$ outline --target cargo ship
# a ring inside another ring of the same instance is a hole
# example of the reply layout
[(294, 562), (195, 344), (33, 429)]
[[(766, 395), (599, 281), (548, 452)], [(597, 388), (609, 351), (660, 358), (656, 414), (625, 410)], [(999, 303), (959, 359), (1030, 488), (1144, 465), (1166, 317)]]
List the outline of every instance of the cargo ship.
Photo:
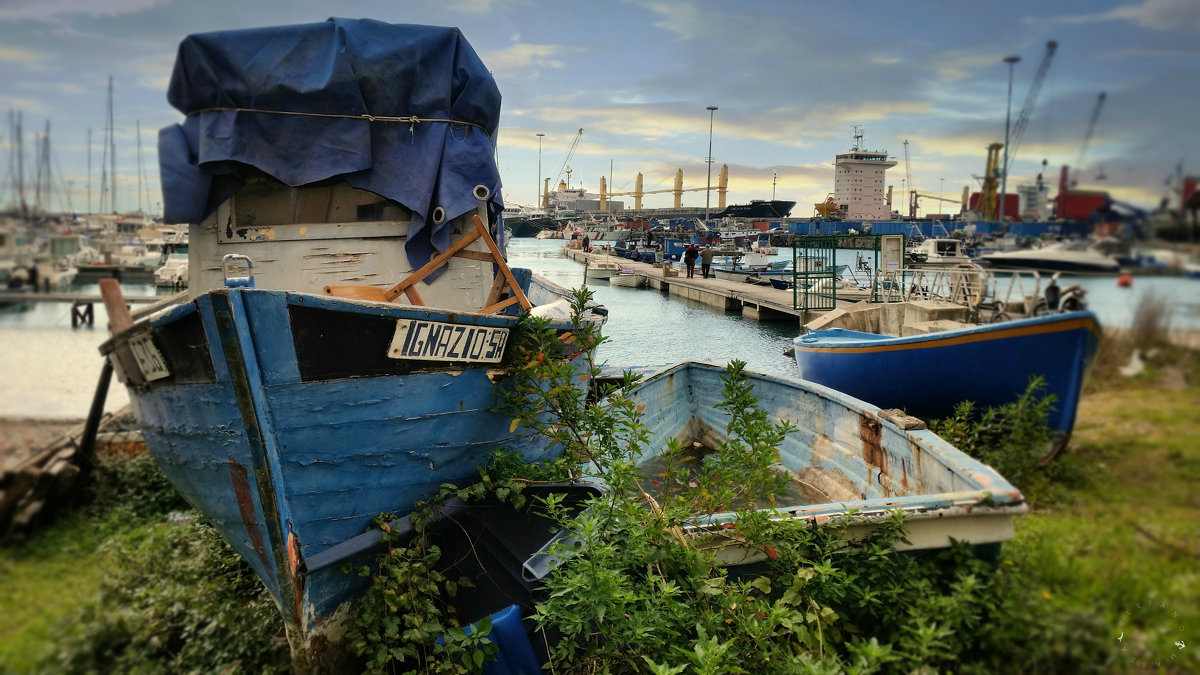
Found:
[(752, 200), (747, 204), (737, 204), (728, 206), (725, 210), (715, 214), (715, 216), (745, 219), (764, 220), (787, 218), (795, 205), (796, 201), (774, 200)]

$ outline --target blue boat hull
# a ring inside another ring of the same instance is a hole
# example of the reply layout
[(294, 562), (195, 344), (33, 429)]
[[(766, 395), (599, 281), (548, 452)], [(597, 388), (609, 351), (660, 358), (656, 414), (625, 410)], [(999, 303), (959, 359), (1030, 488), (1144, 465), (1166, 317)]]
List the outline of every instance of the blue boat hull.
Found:
[(1094, 313), (1082, 311), (900, 338), (837, 329), (813, 331), (794, 339), (795, 356), (802, 377), (886, 408), (900, 408), (912, 415), (931, 419), (949, 416), (959, 402), (969, 400), (980, 406), (996, 406), (1015, 401), (1028, 387), (1030, 377), (1041, 376), (1045, 382), (1044, 393), (1057, 397), (1048, 423), (1054, 428), (1069, 434), (1073, 427), (1083, 380), (1098, 347), (1101, 330)]
[[(510, 335), (517, 316), (452, 313), (415, 306), (359, 301), (279, 291), (234, 288), (210, 292), (115, 337), (105, 348), (130, 392), (131, 403), (155, 460), (188, 501), (211, 519), (227, 541), (253, 566), (286, 614), (307, 633), (360, 593), (363, 581), (320, 554), (364, 532), (373, 518), (386, 511), (402, 516), (443, 483), (471, 482), (494, 449), (506, 447), (531, 460), (552, 456), (561, 450), (511, 427), (509, 418), (494, 412), (503, 364), (448, 360), (438, 362), (388, 358), (399, 321), (427, 321), (462, 329), (457, 336), (483, 329), (489, 336)], [(134, 354), (137, 342), (149, 337), (167, 374), (151, 380)]]

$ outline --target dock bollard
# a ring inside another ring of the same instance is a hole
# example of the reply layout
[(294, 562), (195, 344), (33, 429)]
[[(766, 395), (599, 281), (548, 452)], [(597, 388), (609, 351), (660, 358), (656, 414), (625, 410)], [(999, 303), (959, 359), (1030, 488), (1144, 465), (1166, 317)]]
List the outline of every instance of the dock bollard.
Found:
[(77, 300), (72, 303), (71, 313), (72, 329), (85, 324), (90, 327), (94, 325), (94, 317), (93, 302), (82, 303)]

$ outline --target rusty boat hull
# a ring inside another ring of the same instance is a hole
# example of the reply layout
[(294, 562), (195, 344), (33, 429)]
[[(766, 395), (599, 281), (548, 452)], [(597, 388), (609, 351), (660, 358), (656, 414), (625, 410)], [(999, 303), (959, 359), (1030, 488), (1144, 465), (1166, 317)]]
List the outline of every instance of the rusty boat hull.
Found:
[[(896, 544), (903, 551), (949, 547), (951, 540), (966, 541), (978, 547), (997, 547), (1014, 536), (1014, 518), (1028, 509), (1024, 496), (1000, 474), (929, 431), (921, 421), (892, 410), (886, 410), (818, 384), (747, 372), (757, 402), (772, 421), (787, 420), (797, 427), (778, 448), (782, 465), (811, 498), (811, 503), (785, 504), (768, 511), (774, 518), (800, 520), (816, 527), (849, 521), (851, 528), (869, 528), (899, 511), (904, 516), (906, 541)], [(632, 394), (644, 407), (644, 421), (651, 433), (646, 448), (664, 448), (669, 440), (715, 447), (724, 439), (730, 416), (716, 405), (722, 402), (724, 367), (695, 362), (685, 362), (647, 375)], [(737, 513), (720, 513), (694, 520), (695, 528), (717, 527), (736, 518)], [(655, 449), (639, 459), (643, 464), (654, 460)]]

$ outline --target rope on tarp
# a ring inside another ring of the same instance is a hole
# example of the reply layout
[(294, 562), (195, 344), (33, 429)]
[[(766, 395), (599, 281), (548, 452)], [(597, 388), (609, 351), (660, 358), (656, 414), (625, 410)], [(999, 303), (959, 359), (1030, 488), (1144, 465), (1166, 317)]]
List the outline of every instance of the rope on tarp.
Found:
[(190, 116), (207, 112), (244, 112), (326, 118), (359, 119), (374, 122), (408, 123), (410, 127), (410, 134), (414, 131), (416, 123), (435, 122), (467, 125), (475, 127), (487, 134), (487, 130), (479, 124), (472, 122), (451, 119), (435, 118), (422, 118), (415, 116), (396, 116), (374, 115), (365, 113), (356, 115), (350, 114), (326, 113), (274, 110), (234, 107), (214, 107), (196, 110), (186, 114)]

